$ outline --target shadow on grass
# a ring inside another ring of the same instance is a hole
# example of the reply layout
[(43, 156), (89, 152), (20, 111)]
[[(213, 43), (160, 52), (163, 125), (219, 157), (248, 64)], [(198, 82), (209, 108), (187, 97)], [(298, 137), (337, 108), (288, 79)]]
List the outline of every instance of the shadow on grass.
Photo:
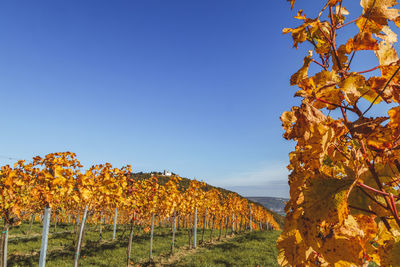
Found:
[[(101, 252), (117, 249), (122, 247), (127, 249), (128, 243), (128, 236), (122, 240), (117, 238), (115, 241), (95, 240), (89, 239), (85, 241), (81, 251), (81, 256), (91, 257), (95, 257)], [(8, 261), (11, 266), (15, 265), (24, 266), (37, 266), (39, 258), (39, 253), (29, 254), (30, 255), (12, 254), (10, 255)], [(46, 257), (47, 261), (55, 260), (61, 258), (68, 258), (72, 260), (74, 256), (75, 248), (72, 244), (63, 247), (63, 250), (49, 250)], [(40, 241), (42, 236), (33, 236), (35, 237), (17, 238), (8, 242), (15, 243), (31, 241)], [(149, 242), (150, 236), (146, 234), (144, 235), (135, 236), (133, 240), (136, 244), (143, 244)], [(64, 232), (62, 233), (57, 233), (52, 235), (52, 238), (60, 238), (71, 239), (71, 232)], [(172, 235), (168, 233), (159, 233), (153, 235), (156, 237), (164, 237)], [(145, 266), (153, 266), (154, 262), (144, 262)], [(108, 266), (100, 263), (96, 263), (97, 266)], [(182, 232), (183, 233), (177, 233), (176, 236), (184, 235), (186, 233)]]
[[(121, 248), (127, 248), (128, 244), (128, 239), (129, 233), (122, 239), (118, 238), (114, 241), (104, 240), (98, 240), (96, 236), (97, 233), (91, 231), (86, 233), (84, 243), (81, 252), (81, 256), (85, 256), (94, 266), (108, 266), (108, 265), (93, 259), (93, 262), (90, 258), (95, 258), (98, 256), (99, 252), (110, 251)], [(62, 248), (47, 251), (47, 262), (56, 262), (57, 260), (64, 259), (69, 262), (73, 261), (75, 250), (72, 240), (77, 236), (69, 231), (61, 232), (63, 230), (60, 226), (60, 233), (55, 233), (51, 234), (50, 239), (61, 239), (67, 242), (72, 242), (68, 245), (64, 243)], [(37, 266), (39, 259), (39, 250), (34, 251), (36, 252), (23, 254), (24, 253), (16, 253), (10, 254), (8, 260), (9, 266)], [(142, 229), (135, 229), (135, 233), (139, 234), (138, 236), (134, 236), (133, 241), (134, 243), (142, 245), (148, 243), (150, 238), (150, 234), (145, 234)], [(41, 235), (37, 235), (35, 236), (19, 237), (9, 240), (9, 242), (14, 244), (32, 241), (40, 243), (41, 239)], [(169, 239), (172, 235), (169, 231), (154, 233), (155, 238)], [(186, 237), (187, 233), (186, 229), (182, 229), (176, 232), (176, 238), (182, 237)], [(141, 264), (144, 266), (154, 266), (154, 262), (146, 261)], [(226, 250), (233, 249), (226, 246)], [(156, 248), (152, 251), (156, 254)], [(162, 256), (168, 255), (169, 252)]]
[(232, 262), (229, 262), (225, 260), (217, 259), (219, 260), (214, 260), (213, 263), (218, 264), (222, 264), (226, 266), (232, 266)]
[[(11, 255), (8, 260), (8, 263), (12, 266), (16, 265), (21, 266), (36, 266), (38, 265), (39, 257), (39, 253), (34, 253), (36, 254), (26, 255)], [(57, 250), (55, 251), (48, 251), (46, 259), (49, 260), (55, 259), (59, 257), (69, 257), (73, 258), (74, 252), (69, 250)]]
[(256, 233), (258, 232), (251, 232), (253, 233), (246, 234), (242, 236), (235, 238), (235, 241), (239, 243), (243, 242), (254, 241), (264, 241), (267, 239), (263, 236), (261, 236)]
[(220, 243), (222, 244), (215, 245), (209, 248), (211, 250), (217, 250), (221, 249), (222, 250), (225, 252), (226, 251), (230, 251), (230, 250), (239, 248), (239, 246), (233, 243)]
[[(10, 238), (8, 242), (10, 244), (16, 244), (22, 242), (36, 242), (41, 240), (42, 236), (40, 235), (31, 236), (27, 235), (29, 236), (16, 237)], [(55, 238), (67, 238), (74, 234), (69, 231), (63, 231), (65, 232), (54, 233), (50, 233), (50, 238), (54, 239)]]

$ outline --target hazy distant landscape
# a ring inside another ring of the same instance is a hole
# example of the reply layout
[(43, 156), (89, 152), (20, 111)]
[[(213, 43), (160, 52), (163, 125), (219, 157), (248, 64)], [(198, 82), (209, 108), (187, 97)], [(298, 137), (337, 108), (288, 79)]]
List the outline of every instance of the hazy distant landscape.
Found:
[(284, 209), (286, 203), (289, 199), (288, 198), (268, 197), (245, 197), (248, 199), (252, 201), (257, 202), (261, 204), (265, 207), (269, 209), (278, 213), (278, 214), (283, 215), (285, 214)]

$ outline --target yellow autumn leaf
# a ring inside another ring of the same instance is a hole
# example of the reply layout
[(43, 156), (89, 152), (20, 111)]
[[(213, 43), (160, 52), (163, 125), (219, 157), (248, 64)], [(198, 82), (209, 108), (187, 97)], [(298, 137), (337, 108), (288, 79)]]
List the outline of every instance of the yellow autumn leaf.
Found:
[(392, 132), (395, 137), (399, 137), (400, 135), (400, 107), (394, 107), (388, 111), (388, 114), (390, 118), (389, 126), (392, 130)]
[(312, 55), (309, 55), (305, 57), (303, 61), (303, 66), (294, 74), (292, 76), (290, 80), (290, 85), (295, 85), (299, 83), (306, 78), (307, 78), (309, 65), (310, 65)]

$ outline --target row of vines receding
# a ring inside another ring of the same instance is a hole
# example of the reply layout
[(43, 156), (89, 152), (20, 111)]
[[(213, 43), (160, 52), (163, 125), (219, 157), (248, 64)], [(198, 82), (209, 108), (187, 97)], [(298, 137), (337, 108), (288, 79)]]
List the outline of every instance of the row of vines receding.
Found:
[[(155, 221), (161, 224), (174, 226), (171, 252), (173, 252), (176, 225), (181, 225), (188, 229), (189, 239), (193, 236), (192, 229), (196, 230), (198, 226), (203, 225), (203, 240), (205, 224), (210, 229), (219, 229), (221, 238), (221, 231), (224, 227), (226, 233), (229, 225), (233, 231), (256, 230), (266, 228), (280, 229), (271, 212), (260, 205), (252, 203), (235, 193), (224, 194), (216, 188), (206, 189), (206, 183), (191, 179), (186, 187), (182, 186), (180, 177), (173, 175), (161, 182), (155, 175), (140, 180), (132, 172), (130, 164), (121, 168), (116, 168), (108, 163), (95, 165), (88, 169), (82, 171), (82, 166), (74, 153), (67, 152), (49, 154), (44, 157), (35, 156), (31, 162), (20, 160), (12, 167), (8, 165), (2, 166), (0, 170), (0, 220), (3, 224), (0, 236), (0, 266), (7, 266), (7, 246), (9, 229), (31, 219), (31, 227), (34, 220), (42, 217), (43, 226), (42, 245), (40, 253), (40, 259), (45, 258), (48, 233), (48, 228), (50, 221), (70, 223), (75, 220), (76, 227), (80, 223), (80, 231), (75, 245), (75, 257), (74, 266), (78, 266), (85, 223), (98, 224), (100, 239), (102, 235), (102, 226), (106, 220), (110, 223), (114, 219), (114, 240), (116, 224), (130, 227), (129, 244), (127, 248), (127, 266), (129, 266), (132, 245), (133, 225), (140, 226), (151, 232), (151, 244), (154, 225)], [(45, 260), (40, 260), (39, 266), (44, 266)], [(150, 246), (150, 258), (152, 258), (152, 244)], [(194, 237), (194, 247), (197, 242)], [(73, 229), (77, 233), (77, 227)]]

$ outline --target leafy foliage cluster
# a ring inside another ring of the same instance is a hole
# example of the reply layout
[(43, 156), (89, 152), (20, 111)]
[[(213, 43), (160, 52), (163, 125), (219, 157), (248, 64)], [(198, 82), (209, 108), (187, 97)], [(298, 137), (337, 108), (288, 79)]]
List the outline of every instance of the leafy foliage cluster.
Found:
[[(297, 27), (284, 29), (282, 33), (291, 34), (296, 48), (303, 43), (309, 43), (312, 49), (304, 59), (303, 66), (290, 78), (290, 84), (300, 88), (294, 95), (301, 98), (301, 104), (282, 114), (281, 118), (284, 130), (284, 138), (296, 141), (295, 150), (289, 154), (290, 161), (289, 170), (290, 200), (285, 207), (287, 215), (284, 230), (278, 241), (280, 265), (309, 266), (362, 266), (373, 262), (382, 266), (398, 266), (400, 262), (400, 219), (398, 215), (400, 194), (400, 97), (400, 61), (394, 46), (398, 37), (392, 29), (400, 26), (400, 18), (396, 0), (361, 0), (362, 13), (349, 20), (350, 12), (346, 9), (342, 0), (324, 1), (322, 11), (314, 18), (308, 18), (301, 9), (295, 17), (302, 23)], [(352, 70), (352, 62), (356, 54), (372, 53), (377, 57), (378, 66), (368, 66), (358, 71)], [(355, 35), (339, 45), (338, 39), (355, 23)], [(377, 105), (386, 113), (371, 116), (372, 108)], [(319, 70), (311, 74), (313, 63)], [(295, 0), (289, 0), (293, 8)]]
[[(211, 190), (216, 190), (220, 193), (223, 198), (229, 198), (229, 196), (234, 196), (247, 202), (256, 207), (260, 209), (264, 209), (271, 214), (274, 220), (279, 226), (279, 228), (283, 228), (284, 224), (284, 217), (276, 212), (267, 208), (263, 205), (258, 202), (245, 198), (234, 192), (220, 187), (216, 187), (206, 183), (204, 183), (203, 190), (207, 192)], [(149, 179), (156, 173), (149, 173), (140, 172), (136, 173), (131, 173), (130, 177), (135, 180), (142, 180)], [(184, 191), (188, 189), (192, 180), (181, 176), (179, 182), (178, 180), (180, 191)], [(162, 185), (166, 184), (169, 180), (169, 176), (163, 176), (161, 172), (158, 173), (158, 184)]]

